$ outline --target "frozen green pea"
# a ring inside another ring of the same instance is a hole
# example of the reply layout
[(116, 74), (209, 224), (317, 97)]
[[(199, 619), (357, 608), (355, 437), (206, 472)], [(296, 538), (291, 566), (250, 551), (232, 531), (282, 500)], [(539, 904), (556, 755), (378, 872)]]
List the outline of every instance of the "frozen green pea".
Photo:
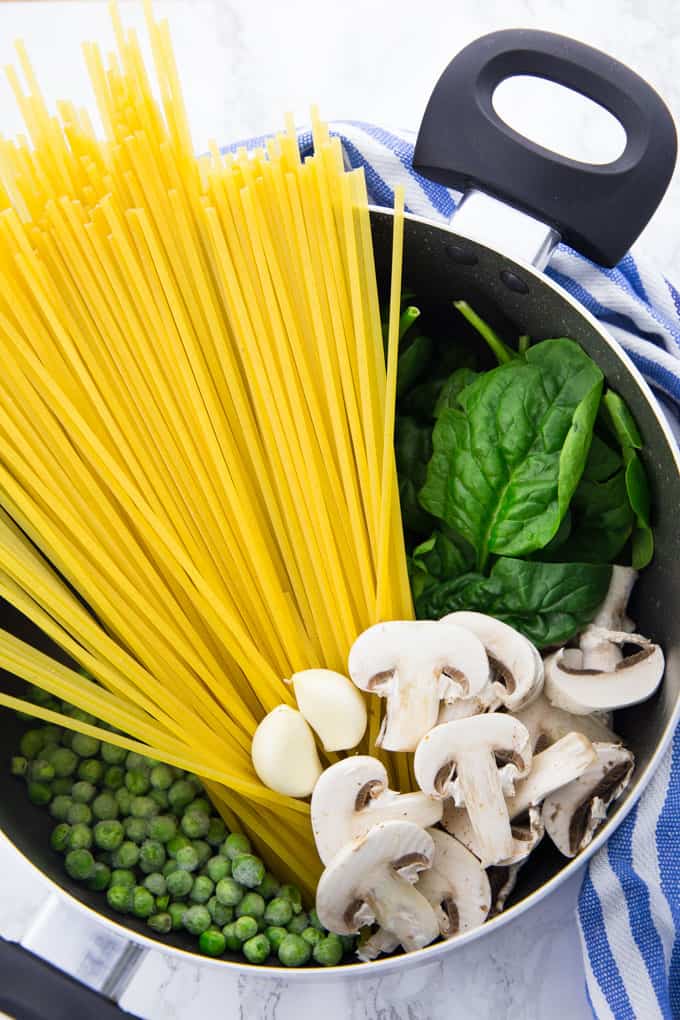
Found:
[(65, 822), (60, 822), (52, 831), (50, 841), (52, 848), (56, 851), (62, 853), (71, 848), (69, 839), (70, 833), (70, 826)]
[(27, 731), (21, 736), (20, 745), (21, 754), (27, 759), (33, 759), (37, 757), (45, 745), (45, 740), (44, 735), (40, 729), (32, 729)]
[(234, 934), (242, 943), (258, 934), (258, 924), (255, 918), (245, 915), (238, 918), (234, 923)]
[(172, 873), (178, 870), (177, 862), (173, 859), (168, 859), (162, 869), (162, 873), (166, 878)]
[(214, 957), (222, 956), (226, 948), (226, 939), (221, 931), (206, 930), (200, 934), (199, 941), (199, 948), (202, 953)]
[(312, 947), (300, 935), (294, 934), (288, 934), (282, 941), (279, 946), (278, 953), (278, 958), (283, 965), (289, 967), (300, 967), (307, 963), (311, 955)]
[(192, 839), (198, 839), (204, 837), (208, 832), (210, 823), (209, 818), (203, 811), (192, 811), (188, 810), (181, 818), (181, 828), (185, 835)]
[(183, 899), (188, 896), (193, 886), (193, 878), (187, 870), (178, 870), (166, 876), (167, 889), (172, 897), (178, 899)]
[(32, 803), (38, 806), (44, 806), (50, 803), (52, 796), (52, 787), (47, 783), (34, 781), (30, 781), (27, 786), (27, 790), (28, 796)]
[(155, 897), (160, 897), (166, 894), (167, 886), (165, 877), (159, 872), (156, 871), (149, 874), (147, 874), (143, 882), (144, 887), (148, 889)]
[(166, 791), (152, 788), (148, 794), (161, 811), (167, 811), (169, 808), (169, 799)]
[(173, 774), (171, 768), (164, 764), (153, 766), (149, 775), (150, 785), (154, 788), (160, 790), (168, 790), (171, 786), (173, 782)]
[(297, 934), (301, 935), (304, 930), (309, 926), (309, 919), (306, 913), (304, 912), (294, 916), (287, 926), (289, 932), (293, 934)]
[(69, 706), (69, 711), (65, 713), (69, 715), (74, 719), (80, 721), (89, 725), (93, 725), (97, 724), (97, 720), (95, 716), (75, 706)]
[(123, 822), (126, 838), (137, 844), (141, 845), (147, 837), (148, 833), (148, 823), (143, 819), (132, 817), (127, 817)]
[(241, 949), (242, 941), (235, 935), (235, 923), (229, 922), (223, 927), (222, 931), (225, 938), (226, 947), (232, 951), (237, 951)]
[(176, 833), (177, 827), (176, 821), (172, 816), (166, 815), (156, 815), (148, 820), (148, 837), (164, 844), (168, 843)]
[(115, 868), (121, 868), (125, 869), (132, 868), (137, 864), (139, 857), (139, 848), (136, 843), (126, 840), (114, 851), (112, 860)]
[(29, 779), (38, 782), (50, 783), (55, 777), (55, 771), (52, 765), (47, 761), (42, 758), (38, 758), (29, 763), (28, 770), (28, 775)]
[(282, 884), (278, 892), (278, 896), (290, 900), (294, 915), (295, 914), (299, 914), (302, 910), (302, 898), (299, 888), (291, 884)]
[(142, 918), (147, 918), (155, 912), (155, 899), (151, 892), (143, 886), (134, 886), (132, 896), (132, 913), (136, 916)]
[(267, 902), (275, 897), (276, 897), (279, 889), (279, 882), (271, 873), (266, 872), (263, 880), (261, 884), (255, 888), (255, 891), (261, 895)]
[(209, 859), (206, 865), (207, 874), (215, 883), (219, 882), (222, 878), (230, 877), (231, 873), (231, 866), (229, 861), (220, 854)]
[(321, 923), (316, 911), (313, 907), (308, 913), (309, 925), (313, 927), (326, 934), (326, 929)]
[(173, 929), (173, 920), (171, 914), (168, 912), (161, 912), (150, 915), (147, 920), (147, 925), (154, 931), (160, 934), (167, 934)]
[(194, 790), (190, 783), (186, 780), (181, 779), (174, 782), (168, 791), (169, 802), (173, 811), (183, 813), (184, 809), (189, 805), (194, 798)]
[(94, 738), (81, 733), (75, 733), (71, 742), (71, 748), (80, 758), (92, 758), (98, 754), (100, 747), (100, 741)]
[(146, 794), (150, 788), (149, 773), (145, 770), (137, 768), (129, 769), (125, 775), (125, 783), (126, 787), (134, 797)]
[(72, 780), (68, 777), (61, 777), (57, 776), (52, 784), (53, 793), (56, 795), (63, 795), (70, 796), (70, 792), (72, 787)]
[(117, 885), (121, 886), (125, 885), (131, 887), (135, 885), (135, 876), (133, 870), (120, 868), (112, 870), (111, 879), (111, 886)]
[(341, 962), (343, 955), (343, 943), (337, 935), (330, 934), (320, 939), (313, 947), (313, 957), (315, 961), (322, 966), (336, 966)]
[(208, 876), (198, 876), (195, 880), (189, 897), (192, 902), (206, 904), (213, 894), (214, 888), (214, 884)]
[(166, 849), (169, 856), (175, 858), (178, 851), (184, 847), (191, 846), (191, 842), (187, 837), (182, 834), (178, 833), (167, 842)]
[(288, 899), (277, 897), (269, 902), (266, 906), (264, 917), (268, 924), (279, 927), (286, 927), (292, 919), (293, 915), (292, 905)]
[(200, 935), (210, 927), (212, 922), (209, 912), (206, 906), (200, 904), (196, 904), (187, 908), (183, 918), (183, 924), (187, 931), (195, 935)]
[(286, 929), (286, 928), (278, 926), (267, 926), (264, 931), (273, 951), (277, 953), (280, 945), (284, 938), (289, 934)]
[(124, 838), (124, 832), (122, 824), (119, 821), (112, 819), (98, 821), (93, 832), (95, 845), (102, 850), (111, 851), (115, 851), (122, 845)]
[(102, 780), (104, 772), (104, 767), (101, 761), (97, 759), (84, 759), (78, 764), (77, 774), (79, 779), (95, 785), (99, 784)]
[(145, 756), (133, 751), (129, 751), (126, 756), (125, 764), (128, 770), (141, 768), (149, 770), (150, 768), (149, 759)]
[(107, 900), (111, 908), (117, 912), (122, 913), (128, 913), (132, 910), (133, 892), (133, 886), (129, 885), (113, 885), (113, 879), (107, 891)]
[(125, 816), (129, 815), (132, 800), (132, 796), (125, 786), (121, 786), (114, 792), (115, 799), (121, 814)]
[(90, 849), (93, 841), (93, 835), (92, 830), (89, 825), (82, 823), (72, 824), (69, 835), (69, 846), (71, 850)]
[(221, 928), (233, 920), (234, 912), (232, 907), (221, 904), (215, 895), (212, 895), (206, 904), (211, 916), (212, 921)]
[(250, 852), (251, 846), (249, 839), (243, 833), (231, 833), (225, 840), (220, 850), (221, 854), (231, 860)]
[(125, 778), (125, 772), (122, 766), (116, 765), (111, 765), (106, 770), (103, 777), (104, 785), (110, 790), (115, 791), (124, 786)]
[(180, 931), (183, 927), (183, 916), (187, 909), (187, 904), (180, 902), (171, 902), (167, 908), (172, 920), (172, 931)]
[(250, 854), (245, 854), (232, 859), (232, 875), (234, 879), (243, 885), (251, 889), (261, 884), (263, 880), (265, 872), (265, 868), (263, 862), (258, 858)]
[(130, 811), (133, 817), (139, 818), (148, 819), (160, 813), (159, 807), (151, 797), (145, 796), (133, 796), (130, 807)]
[(109, 765), (121, 765), (125, 760), (127, 756), (126, 750), (113, 744), (106, 742), (102, 742), (100, 750), (102, 761)]
[(92, 812), (95, 818), (102, 820), (109, 820), (116, 819), (119, 814), (119, 806), (116, 797), (111, 793), (106, 791), (97, 795), (92, 802)]
[(62, 795), (56, 795), (51, 802), (49, 810), (52, 817), (59, 821), (66, 821), (72, 802), (70, 796)]
[(205, 865), (212, 855), (212, 849), (206, 841), (200, 839), (192, 840), (191, 844), (197, 855), (199, 869)]
[(207, 815), (209, 819), (213, 809), (211, 803), (206, 797), (200, 796), (194, 798), (187, 807), (188, 812), (198, 811)]
[(269, 941), (265, 934), (257, 934), (244, 943), (242, 949), (244, 955), (249, 962), (255, 964), (260, 964), (266, 961), (270, 954), (271, 948)]
[(70, 748), (62, 747), (52, 755), (51, 763), (54, 769), (56, 776), (61, 777), (71, 776), (76, 771), (78, 763), (78, 757)]
[(225, 878), (218, 882), (215, 890), (215, 894), (222, 905), (235, 907), (241, 900), (245, 892), (245, 888), (232, 878)]
[(323, 939), (323, 933), (313, 926), (309, 926), (301, 932), (301, 937), (312, 946), (314, 946)]
[(247, 915), (253, 917), (257, 920), (265, 916), (265, 901), (260, 895), (254, 892), (248, 892), (243, 897), (236, 907), (236, 916), (238, 917)]
[(166, 893), (156, 897), (156, 909), (159, 913), (167, 910), (170, 902), (170, 896)]
[(26, 775), (28, 768), (28, 759), (23, 756), (13, 756), (11, 760), (10, 770), (12, 775), (18, 777), (22, 777)]
[(175, 855), (175, 859), (179, 869), (191, 872), (197, 871), (199, 864), (198, 856), (192, 845), (180, 848)]
[(104, 863), (99, 861), (95, 861), (95, 869), (93, 874), (87, 882), (88, 887), (94, 891), (103, 891), (107, 889), (109, 885), (111, 876), (111, 869)]
[(82, 848), (78, 849), (73, 849), (68, 852), (65, 859), (65, 868), (70, 877), (79, 881), (85, 881), (89, 879), (94, 875), (95, 867), (95, 862), (94, 858), (88, 849)]
[(67, 820), (71, 825), (82, 824), (90, 824), (92, 820), (92, 811), (89, 805), (82, 803), (72, 801), (68, 811)]
[(76, 802), (88, 804), (94, 799), (96, 791), (95, 786), (87, 781), (81, 780), (73, 784), (71, 795), (72, 799)]
[(205, 838), (212, 847), (217, 847), (225, 840), (226, 834), (226, 827), (224, 821), (216, 816), (212, 816), (209, 821), (208, 831)]
[(139, 866), (142, 871), (147, 874), (160, 870), (164, 864), (166, 859), (166, 853), (163, 844), (158, 841), (146, 839), (142, 844), (140, 849)]

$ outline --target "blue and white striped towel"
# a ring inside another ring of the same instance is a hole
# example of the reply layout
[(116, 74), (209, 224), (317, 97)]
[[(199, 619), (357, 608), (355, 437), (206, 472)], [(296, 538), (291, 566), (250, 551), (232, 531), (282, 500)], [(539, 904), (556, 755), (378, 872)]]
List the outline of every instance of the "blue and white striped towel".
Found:
[[(581, 890), (578, 912), (588, 996), (596, 1020), (680, 1020), (680, 854), (676, 850), (680, 821), (680, 728), (660, 767), (642, 797), (606, 845), (591, 861)], [(605, 324), (642, 372), (673, 423), (680, 422), (680, 293), (644, 258), (629, 253), (613, 270), (599, 267), (562, 245), (552, 257), (547, 273)], [(445, 223), (455, 210), (456, 196), (446, 189), (419, 176), (411, 169), (415, 136), (409, 131), (389, 131), (361, 121), (332, 122), (331, 133), (341, 136), (347, 162), (353, 167), (364, 166), (371, 203), (392, 206), (394, 185), (404, 184), (407, 211)], [(303, 131), (298, 138), (303, 155), (312, 151), (311, 134)], [(244, 143), (250, 147), (263, 143), (262, 137)]]

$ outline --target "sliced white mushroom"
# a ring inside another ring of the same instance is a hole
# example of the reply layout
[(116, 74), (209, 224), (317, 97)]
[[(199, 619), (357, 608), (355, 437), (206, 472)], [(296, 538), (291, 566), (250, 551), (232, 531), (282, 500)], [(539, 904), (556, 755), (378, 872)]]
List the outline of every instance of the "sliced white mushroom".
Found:
[(364, 835), (376, 824), (390, 820), (403, 820), (411, 822), (424, 829), (439, 823), (442, 812), (442, 801), (420, 792), (401, 794), (388, 788), (388, 777), (384, 766), (378, 759), (368, 756), (351, 756), (331, 766), (323, 772), (314, 789), (311, 802), (311, 821), (318, 852), (323, 863), (328, 864), (338, 851), (351, 841)]
[(251, 753), (254, 769), (263, 784), (279, 793), (298, 798), (307, 797), (312, 791), (322, 771), (312, 731), (300, 713), (286, 705), (280, 705), (265, 716), (257, 728), (252, 740)]
[(650, 698), (660, 684), (664, 670), (664, 656), (661, 648), (639, 635), (607, 631), (609, 641), (621, 644), (632, 644), (639, 647), (640, 651), (619, 661), (611, 672), (585, 668), (582, 663), (576, 665), (576, 656), (583, 654), (571, 649), (569, 656), (565, 655), (565, 649), (560, 649), (545, 661), (545, 690), (548, 700), (558, 707), (577, 715), (585, 715), (597, 711), (606, 711), (637, 704)]
[[(545, 829), (542, 821), (540, 807), (530, 807), (522, 817), (511, 821), (512, 849), (508, 857), (498, 862), (498, 867), (506, 867), (522, 861), (528, 857), (543, 838)], [(457, 806), (451, 797), (444, 802), (442, 821), (443, 828), (464, 845), (475, 857), (480, 858), (481, 854), (466, 808)]]
[(469, 717), (479, 714), (496, 711), (500, 707), (501, 702), (497, 695), (493, 685), (490, 681), (479, 694), (466, 698), (460, 698), (450, 702), (441, 702), (437, 721), (438, 725), (446, 722)]
[(489, 615), (467, 611), (459, 611), (447, 615), (440, 622), (451, 623), (469, 630), (479, 638), (487, 652), (492, 678), (492, 688), (499, 701), (510, 711), (515, 711), (538, 696), (543, 684), (543, 663), (538, 651), (529, 640), (513, 628)]
[(608, 592), (593, 621), (580, 635), (579, 646), (582, 656), (581, 666), (585, 669), (593, 669), (603, 673), (615, 670), (622, 657), (620, 644), (609, 639), (609, 631), (630, 631), (634, 629), (626, 617), (627, 604), (637, 577), (637, 572), (631, 567), (613, 565)]
[(592, 742), (621, 743), (619, 739), (597, 715), (578, 716), (552, 705), (543, 692), (536, 700), (516, 713), (516, 717), (526, 726), (530, 734), (533, 751), (537, 754), (571, 732), (580, 732)]
[(549, 794), (576, 779), (598, 760), (593, 744), (582, 734), (573, 732), (566, 735), (543, 751), (533, 756), (531, 769), (528, 775), (516, 783), (514, 796), (508, 800), (508, 809), (511, 820), (523, 815), (530, 807), (540, 804)]
[(440, 933), (447, 938), (479, 926), (485, 921), (491, 906), (491, 893), (487, 876), (477, 857), (453, 837), (439, 830), (430, 829), (429, 833), (434, 842), (435, 854), (432, 867), (420, 875), (417, 887), (433, 907), (438, 920)]
[(503, 779), (499, 771), (499, 760), (506, 773), (517, 779), (527, 774), (531, 764), (531, 752), (529, 732), (519, 721), (506, 714), (494, 713), (446, 723), (436, 727), (423, 737), (418, 746), (414, 759), (414, 770), (417, 782), (425, 794), (442, 797), (454, 796), (457, 805), (467, 807), (482, 863), (485, 867), (508, 858), (514, 848), (508, 812), (503, 791)]
[(386, 698), (388, 708), (376, 743), (388, 750), (413, 751), (420, 738), (436, 724), (440, 701), (453, 701), (460, 697), (474, 696), (484, 688), (489, 678), (488, 660), (481, 641), (468, 631), (451, 624), (441, 624), (435, 621), (392, 621), (374, 625), (358, 637), (349, 653), (349, 674), (357, 687)]
[(391, 932), (378, 928), (369, 938), (359, 944), (356, 951), (356, 956), (363, 962), (368, 962), (377, 959), (380, 955), (389, 954), (399, 947), (399, 939)]
[(366, 835), (341, 849), (324, 871), (317, 887), (316, 909), (322, 925), (339, 934), (356, 934), (363, 926), (377, 923), (384, 931), (392, 933), (406, 951), (422, 948), (439, 936), (439, 926), (434, 910), (427, 900), (414, 886), (420, 872), (431, 867), (434, 857), (434, 844), (430, 835), (424, 830), (410, 822), (390, 821), (375, 825)]
[(544, 800), (542, 814), (546, 831), (561, 853), (568, 857), (573, 857), (590, 843), (596, 831), (606, 817), (607, 811), (612, 802), (620, 796), (629, 784), (634, 766), (634, 758), (631, 752), (618, 744), (594, 744), (598, 760), (578, 778), (551, 794)]
[(348, 677), (331, 670), (318, 668), (305, 670), (294, 674), (291, 679), (299, 710), (320, 739), (326, 751), (346, 750), (356, 747), (364, 736), (367, 723), (367, 712), (363, 697)]

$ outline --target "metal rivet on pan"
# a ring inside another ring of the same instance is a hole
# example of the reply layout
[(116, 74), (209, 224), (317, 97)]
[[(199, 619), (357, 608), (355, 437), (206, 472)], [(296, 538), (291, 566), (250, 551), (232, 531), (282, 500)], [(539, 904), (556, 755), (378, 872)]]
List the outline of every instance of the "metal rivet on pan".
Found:
[(507, 288), (516, 293), (521, 294), (526, 294), (529, 292), (529, 288), (525, 281), (510, 270), (502, 270), (500, 273), (500, 279)]
[(478, 258), (472, 250), (461, 245), (455, 244), (446, 245), (446, 252), (449, 258), (458, 265), (475, 266), (478, 262)]

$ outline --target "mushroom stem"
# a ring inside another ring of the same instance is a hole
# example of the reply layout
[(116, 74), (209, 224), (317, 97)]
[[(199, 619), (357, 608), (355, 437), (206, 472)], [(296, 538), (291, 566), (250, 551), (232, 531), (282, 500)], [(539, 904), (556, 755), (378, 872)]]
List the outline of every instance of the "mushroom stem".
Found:
[(406, 951), (412, 951), (430, 944), (439, 934), (439, 924), (433, 909), (423, 895), (409, 882), (387, 873), (375, 885), (366, 899), (380, 927), (384, 930), (392, 933)]
[(530, 807), (541, 803), (547, 795), (582, 775), (597, 759), (597, 754), (590, 741), (580, 733), (573, 732), (566, 735), (551, 746), (533, 757), (531, 771), (527, 777), (517, 782), (514, 796), (507, 801), (508, 812), (511, 820), (523, 815)]
[(457, 760), (457, 781), (462, 801), (467, 809), (481, 859), (481, 863), (485, 867), (511, 856), (513, 844), (508, 811), (502, 788), (502, 779), (498, 771), (495, 756), (487, 750), (477, 751), (460, 751)]
[(612, 672), (623, 657), (619, 646), (607, 632), (624, 630), (626, 608), (633, 587), (637, 578), (637, 572), (631, 568), (615, 565), (612, 569), (612, 574), (608, 592), (592, 623), (584, 630), (579, 639), (579, 646), (582, 653), (582, 669)]
[(393, 685), (386, 699), (387, 703), (386, 714), (376, 744), (388, 751), (414, 750), (420, 735), (427, 732), (437, 724), (440, 698), (438, 688), (435, 682), (423, 685), (421, 676), (410, 677), (402, 672), (395, 675)]

